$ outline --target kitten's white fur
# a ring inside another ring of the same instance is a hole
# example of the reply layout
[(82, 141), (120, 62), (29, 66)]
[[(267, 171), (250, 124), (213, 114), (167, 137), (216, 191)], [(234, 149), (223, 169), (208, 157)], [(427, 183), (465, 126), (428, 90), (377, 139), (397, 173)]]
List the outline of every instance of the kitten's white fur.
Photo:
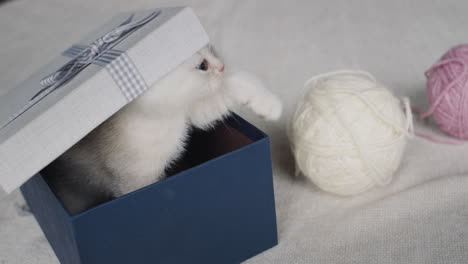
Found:
[[(282, 106), (280, 100), (265, 88), (255, 76), (247, 73), (237, 73), (224, 76), (224, 66), (209, 47), (205, 47), (157, 83), (142, 95), (126, 106), (98, 127), (64, 154), (50, 167), (51, 178), (50, 182), (71, 213), (77, 213), (110, 197), (117, 197), (145, 186), (164, 178), (164, 170), (182, 154), (190, 125), (203, 129), (210, 128), (214, 122), (229, 114), (231, 108), (235, 105), (245, 105), (265, 119), (275, 120), (280, 117)], [(205, 59), (206, 71), (197, 68)]]

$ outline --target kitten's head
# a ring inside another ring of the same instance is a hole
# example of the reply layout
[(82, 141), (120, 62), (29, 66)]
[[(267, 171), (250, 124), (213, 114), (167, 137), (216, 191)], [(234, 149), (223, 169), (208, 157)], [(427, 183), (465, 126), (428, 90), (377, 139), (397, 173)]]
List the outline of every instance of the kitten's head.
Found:
[(184, 62), (149, 89), (139, 101), (145, 101), (145, 104), (159, 104), (168, 107), (179, 107), (188, 106), (192, 103), (206, 96), (208, 96), (221, 88), (222, 84), (224, 69), (224, 65), (216, 55), (211, 46), (206, 46)]

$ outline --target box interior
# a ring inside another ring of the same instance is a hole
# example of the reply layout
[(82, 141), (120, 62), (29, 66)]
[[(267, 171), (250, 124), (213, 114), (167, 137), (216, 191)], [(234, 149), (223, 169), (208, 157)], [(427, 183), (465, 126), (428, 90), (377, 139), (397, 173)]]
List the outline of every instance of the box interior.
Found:
[(196, 166), (205, 162), (233, 151), (253, 142), (254, 141), (226, 123), (219, 122), (212, 130), (206, 131), (194, 128), (190, 134), (190, 139), (187, 145), (187, 147), (181, 159), (171, 168), (167, 169), (167, 175), (172, 176), (180, 172)]
[[(250, 127), (244, 127), (240, 129), (247, 133), (243, 134), (236, 126), (236, 120), (235, 116), (226, 121), (219, 122), (211, 129), (206, 131), (194, 128), (192, 128), (189, 136), (189, 140), (185, 151), (180, 159), (170, 168), (166, 170), (168, 177), (173, 176), (181, 172), (218, 157), (241, 148), (265, 136), (254, 133), (248, 133), (252, 131)], [(47, 176), (51, 169), (46, 167), (41, 173), (46, 181), (47, 182), (48, 178)], [(111, 200), (111, 198), (106, 198), (106, 200), (100, 201), (88, 210)], [(48, 184), (52, 191), (56, 194), (51, 184)], [(57, 194), (56, 196), (58, 200), (60, 200)]]

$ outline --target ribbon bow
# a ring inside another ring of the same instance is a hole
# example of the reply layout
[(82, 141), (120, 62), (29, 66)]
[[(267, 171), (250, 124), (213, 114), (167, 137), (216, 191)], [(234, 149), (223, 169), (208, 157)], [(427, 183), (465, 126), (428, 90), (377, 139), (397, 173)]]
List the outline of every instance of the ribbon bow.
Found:
[(33, 96), (31, 100), (37, 97), (50, 87), (56, 85), (58, 86), (71, 78), (84, 68), (90, 64), (101, 55), (121, 41), (132, 32), (150, 21), (160, 14), (161, 10), (156, 10), (141, 20), (134, 23), (130, 23), (134, 16), (133, 14), (123, 22), (119, 26), (93, 42), (72, 60), (50, 75), (42, 79), (40, 83), (44, 88), (40, 90), (37, 94)]
[[(136, 30), (158, 16), (162, 11), (158, 9), (138, 21), (131, 23), (134, 17), (133, 13), (118, 26), (97, 39), (87, 46), (79, 45), (75, 45), (63, 54), (67, 56), (73, 55), (73, 59), (51, 74), (42, 79), (39, 83), (44, 87), (32, 97), (29, 102), (20, 109), (16, 114), (11, 117), (4, 123), (0, 125), (0, 129), (4, 128), (38, 102), (46, 96), (58, 88), (64, 83), (71, 79), (82, 70), (92, 63), (108, 65), (107, 69), (120, 88), (127, 100), (131, 100), (146, 89), (145, 82), (132, 62), (124, 52), (111, 50), (116, 45)], [(116, 60), (118, 63), (111, 63)]]

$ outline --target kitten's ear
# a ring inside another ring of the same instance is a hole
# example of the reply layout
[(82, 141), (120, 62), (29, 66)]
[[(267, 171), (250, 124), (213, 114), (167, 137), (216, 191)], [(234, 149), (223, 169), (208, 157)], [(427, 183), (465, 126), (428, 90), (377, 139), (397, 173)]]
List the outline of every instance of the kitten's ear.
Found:
[(208, 49), (210, 52), (215, 53), (214, 46), (210, 44), (208, 44)]
[(219, 56), (216, 50), (213, 45), (209, 44), (208, 47), (208, 49), (212, 55), (213, 54), (216, 58), (219, 58)]

